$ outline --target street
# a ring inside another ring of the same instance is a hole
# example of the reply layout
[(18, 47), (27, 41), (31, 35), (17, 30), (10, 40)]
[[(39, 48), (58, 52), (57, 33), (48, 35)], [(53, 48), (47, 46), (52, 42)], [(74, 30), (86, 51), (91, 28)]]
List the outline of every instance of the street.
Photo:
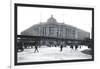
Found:
[(18, 63), (23, 62), (34, 62), (45, 61), (49, 61), (64, 60), (70, 60), (85, 59), (90, 59), (93, 57), (90, 55), (88, 55), (81, 52), (83, 50), (87, 50), (85, 49), (89, 50), (88, 49), (87, 47), (82, 47), (80, 50), (79, 48), (76, 50), (72, 50), (71, 48), (67, 47), (63, 47), (63, 49), (61, 53), (60, 51), (60, 47), (49, 47), (43, 46), (45, 47), (41, 47), (37, 50), (39, 50), (39, 52), (34, 53), (34, 48), (24, 49), (24, 51), (22, 52), (18, 52), (17, 55), (18, 59), (17, 57), (18, 61)]

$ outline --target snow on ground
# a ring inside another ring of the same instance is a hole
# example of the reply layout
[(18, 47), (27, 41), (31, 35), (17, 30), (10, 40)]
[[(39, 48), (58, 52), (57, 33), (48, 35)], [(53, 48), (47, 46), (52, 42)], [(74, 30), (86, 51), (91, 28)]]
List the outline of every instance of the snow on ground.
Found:
[(82, 49), (77, 48), (79, 49), (77, 50), (73, 50), (68, 47), (64, 47), (62, 52), (60, 52), (60, 48), (58, 47), (43, 47), (39, 48), (39, 52), (37, 53), (38, 52), (34, 53), (34, 48), (26, 49), (25, 48), (23, 52), (18, 52), (18, 54), (17, 52), (18, 56), (17, 60), (18, 58), (18, 63), (23, 62), (33, 62), (44, 61), (48, 61), (63, 60), (69, 60), (84, 59), (90, 59), (93, 57), (90, 55), (84, 54), (81, 52), (80, 51), (87, 49), (88, 49), (88, 48), (84, 46), (83, 48), (82, 46)]

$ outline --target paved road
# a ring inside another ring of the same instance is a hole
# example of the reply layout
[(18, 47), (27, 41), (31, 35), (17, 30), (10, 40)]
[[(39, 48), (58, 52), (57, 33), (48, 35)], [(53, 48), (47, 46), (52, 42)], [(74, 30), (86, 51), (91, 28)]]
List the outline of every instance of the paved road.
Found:
[(81, 52), (80, 51), (84, 49), (79, 50), (81, 49), (74, 51), (76, 50), (73, 50), (69, 48), (64, 47), (62, 52), (60, 52), (60, 48), (58, 47), (41, 47), (43, 48), (39, 48), (39, 52), (38, 53), (34, 53), (34, 48), (30, 49), (26, 49), (22, 52), (19, 52), (18, 55), (18, 62), (32, 62), (45, 61), (49, 61), (62, 60), (69, 60), (82, 59), (91, 59), (92, 58), (91, 55), (84, 54)]

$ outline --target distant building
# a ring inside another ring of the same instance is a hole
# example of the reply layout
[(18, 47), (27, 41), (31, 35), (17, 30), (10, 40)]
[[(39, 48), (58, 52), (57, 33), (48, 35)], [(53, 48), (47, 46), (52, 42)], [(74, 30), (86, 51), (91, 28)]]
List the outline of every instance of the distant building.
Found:
[(21, 35), (35, 36), (39, 36), (52, 37), (59, 38), (74, 39), (78, 39), (82, 40), (86, 38), (90, 38), (90, 33), (77, 28), (66, 24), (65, 23), (61, 23), (57, 22), (55, 18), (54, 18), (52, 14), (51, 17), (46, 21), (48, 22), (41, 22), (38, 24), (34, 25), (27, 29), (21, 32)]

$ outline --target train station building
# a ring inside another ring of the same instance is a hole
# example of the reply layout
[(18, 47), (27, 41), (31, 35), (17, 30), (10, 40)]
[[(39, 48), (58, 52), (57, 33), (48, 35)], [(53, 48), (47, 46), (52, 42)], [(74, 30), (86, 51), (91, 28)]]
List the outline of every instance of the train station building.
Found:
[(90, 33), (83, 30), (79, 29), (75, 27), (64, 23), (65, 22), (62, 23), (58, 22), (53, 16), (52, 14), (49, 19), (48, 17), (48, 19), (47, 22), (41, 22), (38, 24), (34, 25), (27, 29), (21, 32), (21, 35), (36, 36), (41, 36), (50, 37), (61, 38), (72, 39), (76, 39), (83, 40), (87, 38), (90, 38)]

